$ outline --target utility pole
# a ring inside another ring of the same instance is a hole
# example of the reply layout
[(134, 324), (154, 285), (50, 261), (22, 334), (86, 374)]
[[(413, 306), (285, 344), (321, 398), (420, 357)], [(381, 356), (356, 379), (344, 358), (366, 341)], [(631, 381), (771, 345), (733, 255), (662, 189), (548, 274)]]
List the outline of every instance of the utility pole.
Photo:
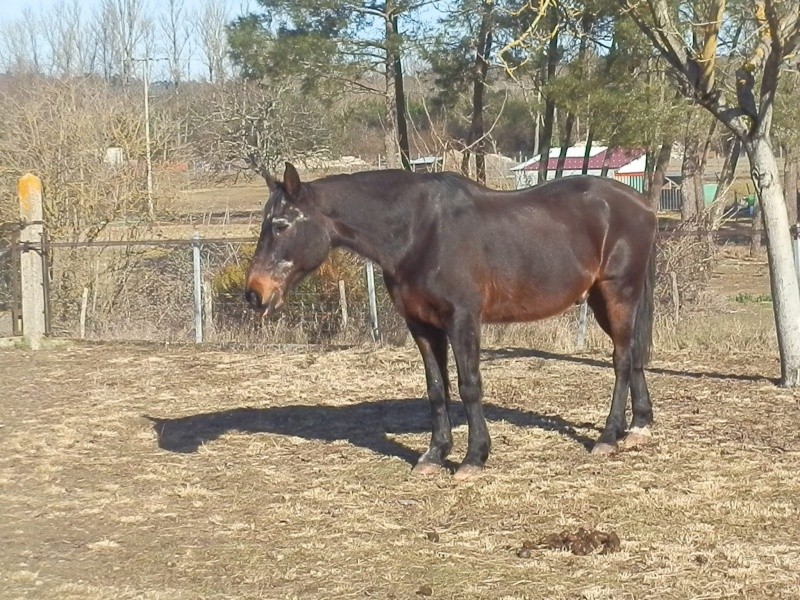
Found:
[(149, 104), (150, 62), (156, 60), (167, 60), (162, 58), (155, 58), (147, 56), (143, 58), (133, 59), (134, 62), (141, 62), (143, 66), (144, 115), (145, 127), (146, 157), (147, 204), (148, 216), (154, 218), (153, 185), (153, 181), (151, 151), (151, 138), (150, 129)]
[(153, 183), (151, 153), (150, 123), (149, 114), (149, 75), (150, 57), (143, 58), (144, 102), (145, 133), (146, 143), (146, 172), (147, 184), (148, 216), (154, 218), (153, 189)]

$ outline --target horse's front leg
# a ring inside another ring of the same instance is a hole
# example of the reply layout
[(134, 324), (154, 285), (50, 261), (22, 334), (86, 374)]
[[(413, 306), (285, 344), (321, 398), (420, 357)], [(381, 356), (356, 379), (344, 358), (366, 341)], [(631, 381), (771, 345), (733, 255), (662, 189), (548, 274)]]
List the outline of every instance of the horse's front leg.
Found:
[(414, 474), (428, 474), (438, 472), (452, 449), (453, 441), (448, 409), (449, 401), (449, 383), (447, 365), (447, 338), (444, 330), (408, 319), (407, 322), (409, 330), (420, 351), (424, 364), (427, 386), (427, 392), (431, 408), (432, 434), (429, 449), (421, 456), (413, 470)]
[(482, 394), (482, 382), (479, 368), (480, 338), (480, 323), (477, 314), (456, 311), (448, 324), (447, 330), (457, 366), (460, 395), (465, 408), (468, 422), (468, 449), (465, 457), (455, 474), (455, 479), (461, 480), (472, 479), (480, 474), (489, 456), (491, 445), (488, 429), (481, 404)]

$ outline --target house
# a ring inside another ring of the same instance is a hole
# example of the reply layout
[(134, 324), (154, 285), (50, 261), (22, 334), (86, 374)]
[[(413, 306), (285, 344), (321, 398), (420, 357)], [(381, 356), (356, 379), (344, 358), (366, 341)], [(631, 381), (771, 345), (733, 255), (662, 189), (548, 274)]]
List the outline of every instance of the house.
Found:
[[(644, 180), (646, 157), (646, 150), (639, 149), (609, 148), (605, 146), (591, 146), (586, 174), (603, 175), (620, 180), (640, 191), (644, 189)], [(529, 187), (538, 183), (538, 173), (540, 165), (540, 154), (533, 158), (510, 169), (515, 177), (516, 189)], [(586, 145), (575, 145), (567, 149), (563, 167), (563, 177), (583, 174), (586, 149)], [(554, 179), (557, 171), (561, 148), (557, 147), (550, 150), (547, 168), (547, 180)]]
[[(591, 146), (586, 174), (611, 177), (625, 183), (641, 192), (645, 186), (646, 152), (641, 149), (609, 148), (605, 146)], [(666, 173), (666, 183), (661, 192), (659, 211), (681, 211), (681, 199), (680, 186), (681, 176), (679, 171)], [(538, 171), (540, 163), (540, 155), (510, 169), (514, 175), (516, 189), (529, 187), (538, 183)], [(577, 145), (567, 149), (566, 157), (564, 161), (562, 177), (582, 174), (586, 151), (586, 145)], [(561, 150), (557, 147), (550, 150), (547, 168), (547, 180), (555, 179)], [(704, 183), (705, 204), (709, 205), (714, 199), (717, 183)]]

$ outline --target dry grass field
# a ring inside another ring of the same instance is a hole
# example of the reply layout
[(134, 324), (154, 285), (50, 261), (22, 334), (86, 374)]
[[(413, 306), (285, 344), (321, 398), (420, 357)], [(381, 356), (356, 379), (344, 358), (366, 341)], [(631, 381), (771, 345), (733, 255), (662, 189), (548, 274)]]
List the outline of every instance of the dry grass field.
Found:
[[(428, 411), (420, 360), (413, 348), (367, 347), (325, 351), (311, 347), (237, 350), (205, 347), (73, 343), (36, 353), (16, 349), (0, 352), (0, 597), (70, 600), (287, 598), (634, 599), (799, 598), (800, 594), (800, 395), (773, 385), (779, 370), (775, 352), (753, 332), (769, 323), (768, 308), (757, 302), (765, 283), (763, 262), (726, 261), (712, 283), (718, 297), (713, 319), (705, 316), (663, 338), (648, 374), (658, 420), (652, 445), (609, 457), (592, 457), (586, 450), (606, 416), (613, 378), (606, 346), (579, 354), (530, 350), (507, 343), (484, 350), (486, 409), (495, 448), (483, 479), (459, 485), (446, 473), (425, 480), (410, 476), (410, 465), (428, 443)], [(618, 553), (581, 555), (537, 545), (545, 536), (582, 527), (616, 533), (621, 541)], [(703, 347), (700, 322), (709, 330), (733, 324), (724, 344)], [(460, 404), (454, 405), (457, 460), (466, 449), (466, 429)], [(534, 546), (526, 558), (517, 555), (524, 543)]]

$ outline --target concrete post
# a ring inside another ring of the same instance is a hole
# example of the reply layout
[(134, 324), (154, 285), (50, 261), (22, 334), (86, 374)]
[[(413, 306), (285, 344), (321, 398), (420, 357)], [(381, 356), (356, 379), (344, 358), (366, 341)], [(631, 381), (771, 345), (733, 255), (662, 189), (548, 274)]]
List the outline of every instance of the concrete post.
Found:
[(19, 239), (21, 244), (20, 261), (22, 301), (23, 334), (26, 344), (33, 350), (38, 350), (41, 346), (46, 329), (44, 277), (44, 263), (42, 259), (43, 221), (43, 201), (41, 180), (29, 172), (18, 180), (18, 193), (22, 226)]

